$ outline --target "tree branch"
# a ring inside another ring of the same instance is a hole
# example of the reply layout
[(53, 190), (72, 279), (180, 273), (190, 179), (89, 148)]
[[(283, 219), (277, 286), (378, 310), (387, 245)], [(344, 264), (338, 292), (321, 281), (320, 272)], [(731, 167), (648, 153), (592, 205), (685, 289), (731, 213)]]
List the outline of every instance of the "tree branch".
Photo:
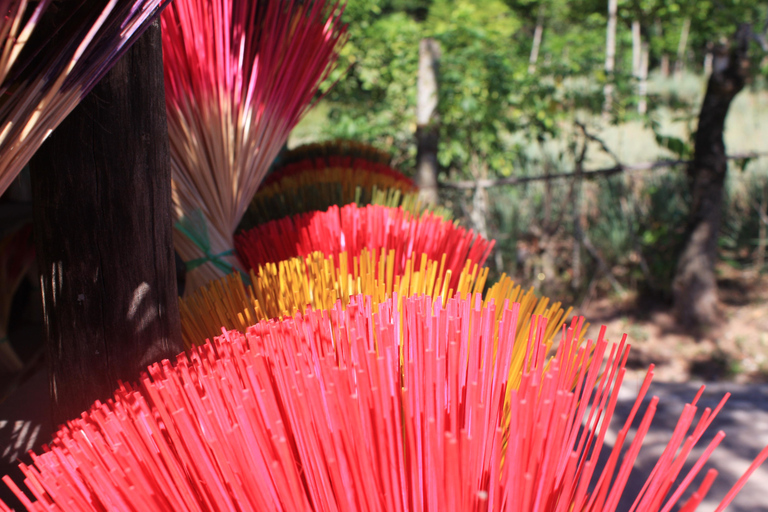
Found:
[[(596, 177), (608, 176), (625, 172), (658, 169), (690, 164), (691, 160), (671, 160), (667, 159), (654, 162), (647, 162), (636, 164), (617, 164), (611, 167), (586, 171), (555, 174), (494, 179), (464, 180), (440, 183), (440, 188), (459, 189), (491, 188), (498, 186), (513, 186), (530, 182), (555, 180), (560, 179), (574, 179), (580, 174), (581, 178), (590, 179)], [(758, 158), (768, 156), (768, 152), (746, 152), (727, 156), (727, 160), (737, 160), (751, 158)]]

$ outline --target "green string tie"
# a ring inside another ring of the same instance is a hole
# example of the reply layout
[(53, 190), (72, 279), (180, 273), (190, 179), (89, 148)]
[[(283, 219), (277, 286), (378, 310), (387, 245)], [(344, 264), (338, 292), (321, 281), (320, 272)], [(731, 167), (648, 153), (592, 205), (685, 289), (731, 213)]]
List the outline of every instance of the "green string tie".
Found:
[(198, 208), (187, 216), (183, 216), (179, 221), (175, 223), (175, 227), (198, 247), (205, 256), (185, 262), (187, 273), (207, 263), (211, 263), (217, 268), (226, 274), (236, 271), (240, 273), (242, 279), (248, 286), (250, 283), (250, 279), (248, 275), (240, 269), (221, 258), (235, 254), (234, 249), (230, 249), (217, 254), (211, 254), (211, 249), (210, 240), (208, 235), (207, 224), (202, 210)]

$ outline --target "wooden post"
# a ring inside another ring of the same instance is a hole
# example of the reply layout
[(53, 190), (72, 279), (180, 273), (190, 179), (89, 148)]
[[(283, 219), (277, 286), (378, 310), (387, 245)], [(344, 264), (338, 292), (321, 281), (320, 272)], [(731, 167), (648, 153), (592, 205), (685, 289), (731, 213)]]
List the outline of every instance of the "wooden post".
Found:
[(541, 44), (543, 35), (543, 28), (545, 9), (545, 4), (541, 3), (538, 10), (537, 23), (535, 29), (529, 61), (528, 73), (531, 74), (535, 73)]
[(430, 204), (436, 204), (438, 200), (438, 169), (437, 154), (439, 138), (439, 129), (437, 125), (436, 114), (438, 99), (438, 91), (437, 70), (440, 57), (440, 46), (438, 42), (432, 39), (421, 39), (419, 49), (419, 65), (417, 81), (417, 128), (416, 132), (417, 150), (417, 165), (416, 180), (419, 187), (421, 199)]
[(54, 425), (75, 417), (97, 399), (109, 399), (119, 380), (135, 380), (149, 363), (178, 354), (182, 349), (176, 287), (172, 232), (170, 163), (165, 107), (160, 24), (157, 20), (49, 138), (31, 162), (35, 235), (42, 290)]

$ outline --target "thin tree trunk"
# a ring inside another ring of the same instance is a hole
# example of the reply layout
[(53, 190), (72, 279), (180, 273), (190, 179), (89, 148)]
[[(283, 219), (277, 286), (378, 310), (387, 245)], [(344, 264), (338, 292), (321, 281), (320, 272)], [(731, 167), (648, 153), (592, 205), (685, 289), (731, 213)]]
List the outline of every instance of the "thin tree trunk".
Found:
[(766, 188), (764, 185), (761, 190), (760, 201), (756, 208), (758, 212), (759, 219), (758, 234), (758, 245), (755, 252), (754, 261), (754, 269), (757, 274), (761, 273), (765, 264), (766, 242), (768, 235), (768, 214), (766, 210), (768, 206), (768, 195), (766, 192)]
[[(553, 221), (552, 216), (552, 209), (553, 197), (552, 184), (550, 180), (546, 180), (544, 184), (543, 213), (542, 228), (538, 234), (539, 238), (539, 247), (541, 255), (540, 262), (540, 271), (536, 278), (537, 283), (546, 294), (549, 288), (548, 284), (553, 282), (556, 273), (555, 268), (554, 240), (557, 227)], [(552, 164), (548, 159), (544, 164), (545, 176), (549, 176), (551, 172)]]
[(419, 64), (417, 84), (417, 128), (416, 132), (417, 150), (417, 165), (416, 180), (420, 190), (420, 198), (430, 204), (435, 204), (439, 201), (437, 176), (438, 172), (437, 154), (439, 137), (436, 113), (438, 101), (438, 82), (437, 78), (440, 53), (439, 42), (429, 38), (420, 40), (419, 51)]
[(642, 115), (647, 112), (647, 97), (649, 58), (649, 46), (647, 42), (641, 44), (641, 58), (638, 79), (639, 79), (638, 86), (638, 113)]
[(661, 57), (660, 66), (660, 72), (663, 77), (668, 78), (670, 75), (670, 62), (668, 54), (664, 53)]
[[(666, 52), (662, 51), (660, 58), (660, 64), (659, 66), (661, 75), (665, 78), (669, 77), (669, 57)], [(663, 39), (663, 29), (661, 21), (659, 18), (655, 18), (653, 25), (653, 37), (660, 39)]]
[(724, 123), (732, 100), (744, 86), (747, 74), (747, 53), (751, 29), (749, 25), (743, 25), (738, 28), (731, 50), (722, 66), (715, 64), (715, 69), (710, 78), (700, 113), (695, 142), (694, 158), (687, 170), (692, 200), (690, 217), (686, 237), (687, 242), (678, 260), (676, 273), (672, 284), (675, 314), (681, 325), (694, 328), (702, 328), (716, 324), (719, 319), (715, 266), (717, 253), (717, 242), (721, 219), (722, 197), (727, 168), (726, 150), (723, 139)]
[[(478, 185), (475, 190), (472, 201), (472, 208), (470, 214), (470, 221), (474, 231), (485, 239), (489, 239), (487, 226), (488, 210), (488, 195), (487, 188)], [(470, 169), (473, 176), (477, 181), (487, 178), (487, 166), (476, 154), (471, 157)]]
[(96, 401), (110, 398), (119, 380), (134, 381), (146, 366), (163, 358), (173, 357), (182, 351), (172, 236), (170, 161), (165, 108), (160, 25), (157, 20), (49, 138), (30, 162), (33, 191), (35, 232), (43, 300), (54, 425), (73, 418)]
[(633, 57), (632, 64), (633, 62), (632, 72), (634, 77), (638, 78), (640, 74), (642, 46), (641, 28), (639, 20), (633, 20), (632, 25), (632, 53)]
[(677, 51), (677, 56), (674, 71), (676, 80), (680, 78), (684, 69), (684, 63), (686, 54), (687, 42), (689, 34), (691, 21), (690, 18), (686, 18), (683, 23)]
[(706, 45), (706, 52), (703, 64), (704, 77), (708, 77), (712, 73), (713, 67), (714, 56), (713, 51), (713, 45), (711, 42)]
[(606, 82), (604, 90), (603, 118), (608, 119), (612, 108), (614, 86), (613, 81), (613, 76), (615, 69), (616, 36), (617, 18), (617, 0), (608, 0), (608, 15), (606, 45), (606, 58), (605, 62)]
[(543, 34), (543, 28), (545, 9), (543, 2), (539, 7), (537, 22), (534, 34), (532, 46), (529, 61), (528, 73), (531, 74), (535, 73), (541, 43)]

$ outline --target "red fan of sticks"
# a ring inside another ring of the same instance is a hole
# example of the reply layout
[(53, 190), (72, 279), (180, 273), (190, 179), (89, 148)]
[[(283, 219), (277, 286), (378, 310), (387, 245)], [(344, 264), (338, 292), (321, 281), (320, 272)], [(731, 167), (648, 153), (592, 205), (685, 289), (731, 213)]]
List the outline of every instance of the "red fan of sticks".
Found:
[(400, 184), (404, 190), (414, 191), (418, 189), (413, 180), (385, 163), (368, 160), (364, 158), (347, 155), (330, 155), (323, 157), (317, 157), (288, 163), (266, 177), (263, 182), (262, 186), (279, 183), (285, 179), (316, 170), (324, 170), (330, 168), (351, 168), (365, 172), (378, 174), (392, 179)]
[[(196, 235), (208, 239), (210, 247), (201, 247), (198, 242), (178, 231), (175, 242), (178, 250), (185, 262), (215, 256), (235, 266), (233, 234), (255, 192), (292, 129), (313, 101), (321, 83), (328, 75), (346, 38), (346, 28), (341, 22), (342, 5), (324, 0), (289, 1), (175, 0), (162, 15), (166, 101), (171, 149), (174, 200), (177, 218), (188, 218), (199, 210), (205, 219), (204, 233)], [(224, 275), (221, 265), (207, 263), (189, 272), (187, 285), (190, 290)]]
[(170, 0), (132, 0), (121, 1), (69, 0), (65, 2), (14, 0), (0, 0), (0, 43), (2, 47), (0, 53), (0, 195), (4, 192), (49, 134), (74, 108), (141, 34)]
[(382, 249), (394, 249), (396, 272), (402, 272), (407, 259), (414, 254), (425, 254), (432, 259), (439, 260), (447, 254), (446, 268), (453, 270), (451, 288), (455, 289), (461, 270), (468, 259), (482, 267), (494, 245), (494, 241), (489, 241), (439, 216), (429, 212), (416, 216), (397, 208), (374, 205), (362, 207), (352, 204), (341, 207), (333, 206), (326, 211), (301, 214), (266, 223), (236, 236), (236, 247), (239, 256), (248, 269), (255, 269), (267, 263), (283, 261), (296, 256), (306, 256), (317, 250), (328, 256), (336, 256), (345, 251), (350, 258), (358, 256), (364, 247), (376, 254)]
[[(563, 333), (556, 355), (549, 360), (541, 342), (545, 319), (532, 322), (519, 386), (512, 385), (509, 373), (518, 305), (505, 303), (500, 322), (496, 322), (495, 305), (482, 308), (479, 297), (434, 302), (427, 296), (407, 299), (399, 312), (396, 299), (384, 302), (375, 313), (369, 299), (358, 295), (345, 310), (339, 304), (331, 311), (311, 311), (280, 321), (260, 322), (243, 334), (233, 331), (180, 357), (174, 366), (167, 361), (151, 366), (137, 388), (123, 384), (109, 403), (99, 403), (60, 431), (44, 454), (35, 457), (33, 466), (22, 466), (34, 504), (8, 478), (4, 479), (30, 511), (140, 510), (145, 511), (261, 510), (368, 511), (614, 511), (656, 409), (655, 396), (641, 417), (633, 440), (627, 438), (652, 378), (649, 371), (631, 414), (621, 430), (604, 468), (597, 465), (624, 373), (628, 350), (625, 341), (610, 346), (603, 335), (581, 347), (576, 338), (582, 319), (575, 319)], [(631, 510), (667, 512), (675, 506), (724, 434), (718, 433), (678, 486), (673, 486), (689, 454), (724, 403), (695, 420), (698, 394), (683, 412), (663, 454)], [(694, 510), (717, 474), (712, 469), (680, 510)], [(717, 509), (727, 506), (750, 472), (768, 456), (767, 448)]]

